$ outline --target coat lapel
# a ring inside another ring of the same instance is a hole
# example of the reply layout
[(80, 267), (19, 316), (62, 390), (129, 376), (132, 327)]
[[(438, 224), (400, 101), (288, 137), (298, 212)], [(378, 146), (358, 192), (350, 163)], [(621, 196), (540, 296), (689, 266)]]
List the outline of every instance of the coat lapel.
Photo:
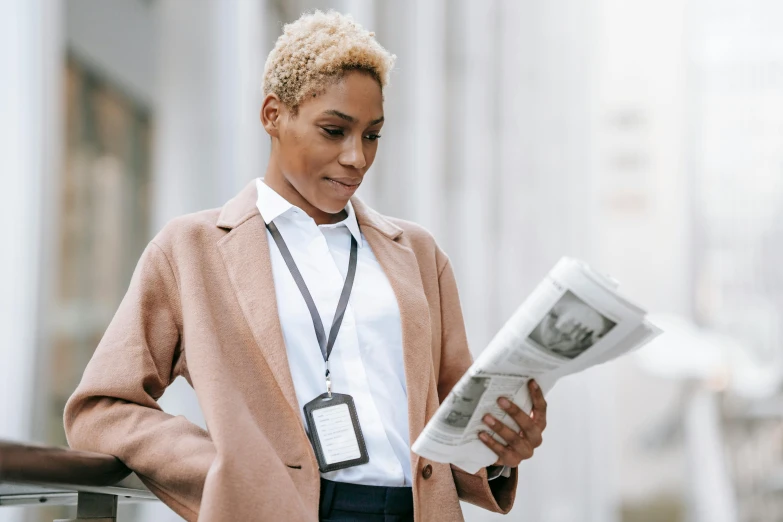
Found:
[(403, 231), (391, 222), (362, 203), (358, 198), (354, 197), (352, 202), (363, 233), (385, 273), (397, 298), (401, 319), (404, 364), (407, 393), (410, 443), (412, 444), (422, 431), (426, 421), (426, 410), (429, 387), (432, 376), (431, 324), (428, 304), (423, 287), (417, 258), (413, 250), (402, 242)]
[(264, 222), (256, 206), (256, 189), (254, 180), (241, 193), (225, 205), (217, 223), (218, 227), (230, 229), (229, 233), (218, 242), (218, 247), (244, 316), (260, 349), (251, 354), (251, 358), (260, 352), (275, 378), (280, 389), (297, 417), (299, 409), (278, 313), (268, 241)]

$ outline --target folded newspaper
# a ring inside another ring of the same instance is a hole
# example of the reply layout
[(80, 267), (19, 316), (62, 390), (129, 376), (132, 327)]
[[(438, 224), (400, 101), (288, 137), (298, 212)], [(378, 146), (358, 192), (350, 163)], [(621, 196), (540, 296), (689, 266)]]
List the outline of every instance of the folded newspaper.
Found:
[[(660, 334), (661, 330), (646, 320), (646, 312), (617, 293), (618, 282), (594, 271), (582, 261), (564, 256), (515, 312), (448, 395), (412, 446), (414, 452), (433, 461), (453, 464), (471, 473), (494, 463), (498, 457), (477, 438), (480, 431), (492, 432), (481, 420), (488, 412), (516, 431), (520, 428), (497, 404), (497, 399), (502, 396), (510, 399), (529, 413), (532, 406), (527, 386), (529, 379), (535, 379), (544, 393), (548, 392), (560, 378), (616, 358), (638, 348)], [(496, 440), (504, 442), (496, 433)]]

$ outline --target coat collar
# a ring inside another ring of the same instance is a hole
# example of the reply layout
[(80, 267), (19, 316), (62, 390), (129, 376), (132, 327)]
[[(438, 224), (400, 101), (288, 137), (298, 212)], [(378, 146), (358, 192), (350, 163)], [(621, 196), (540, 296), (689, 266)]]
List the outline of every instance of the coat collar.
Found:
[[(237, 227), (255, 215), (260, 214), (256, 205), (257, 199), (256, 181), (254, 180), (245, 186), (239, 194), (230, 200), (223, 206), (216, 224), (218, 227), (230, 230)], [(396, 239), (403, 234), (403, 230), (388, 219), (363, 203), (357, 196), (353, 196), (350, 200), (360, 226), (367, 226), (376, 229), (390, 239)]]
[[(257, 190), (253, 181), (224, 206), (217, 221), (217, 226), (230, 231), (217, 244), (242, 311), (260, 350), (256, 349), (245, 355), (251, 362), (263, 358), (271, 370), (293, 413), (299, 417), (298, 405), (277, 310), (271, 261), (264, 222), (256, 206)], [(434, 381), (432, 367), (431, 326), (429, 306), (420, 276), (420, 269), (415, 252), (400, 239), (403, 235), (402, 229), (366, 205), (354, 196), (351, 200), (364, 236), (388, 278), (397, 299), (400, 311), (403, 347), (403, 359), (408, 399), (409, 434), (411, 444), (422, 430), (426, 421), (427, 404)], [(414, 471), (417, 457), (412, 455)]]

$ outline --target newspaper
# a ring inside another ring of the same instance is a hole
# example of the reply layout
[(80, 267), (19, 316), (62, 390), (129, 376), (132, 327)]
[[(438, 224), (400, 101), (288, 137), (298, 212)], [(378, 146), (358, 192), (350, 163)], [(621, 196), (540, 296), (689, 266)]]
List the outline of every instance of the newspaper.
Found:
[(661, 330), (646, 320), (646, 312), (617, 294), (617, 281), (593, 271), (586, 263), (564, 256), (515, 312), (452, 390), (411, 447), (414, 452), (433, 461), (453, 464), (471, 473), (494, 463), (498, 457), (477, 438), (480, 431), (489, 432), (500, 442), (505, 442), (482, 422), (482, 418), (489, 413), (516, 431), (520, 428), (497, 404), (498, 397), (507, 397), (529, 413), (533, 407), (526, 383), (534, 378), (546, 395), (558, 379), (613, 359), (640, 347), (660, 334)]

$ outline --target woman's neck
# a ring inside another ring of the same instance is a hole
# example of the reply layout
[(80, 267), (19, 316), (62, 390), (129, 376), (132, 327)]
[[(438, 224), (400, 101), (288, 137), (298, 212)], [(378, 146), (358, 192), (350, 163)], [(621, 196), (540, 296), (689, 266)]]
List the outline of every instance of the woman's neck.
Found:
[(271, 165), (267, 169), (263, 182), (275, 191), (290, 203), (302, 209), (314, 220), (317, 225), (330, 224), (339, 222), (347, 217), (347, 212), (343, 210), (336, 214), (327, 213), (310, 204), (283, 175), (279, 170), (273, 169)]

